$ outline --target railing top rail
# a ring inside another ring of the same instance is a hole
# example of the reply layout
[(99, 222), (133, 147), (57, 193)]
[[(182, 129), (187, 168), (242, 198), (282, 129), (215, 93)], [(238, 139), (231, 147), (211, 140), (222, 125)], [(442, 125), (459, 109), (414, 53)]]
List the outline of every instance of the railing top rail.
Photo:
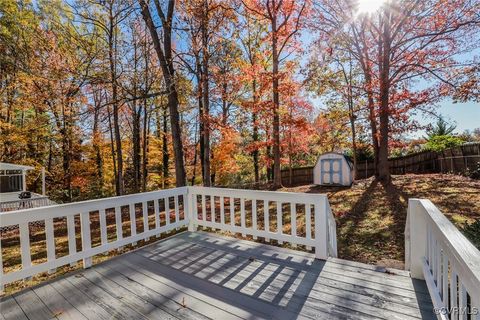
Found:
[(457, 270), (461, 273), (474, 284), (472, 289), (478, 290), (477, 294), (480, 295), (480, 251), (454, 226), (440, 211), (430, 200), (424, 199), (418, 199), (427, 213), (427, 214), (435, 231), (435, 235), (441, 238), (436, 240), (442, 241), (445, 245), (445, 249), (449, 251), (450, 256), (455, 262)]
[(129, 205), (133, 199), (138, 199), (139, 202), (144, 201), (149, 201), (154, 200), (157, 196), (168, 197), (186, 193), (187, 191), (187, 187), (181, 187), (172, 189), (160, 190), (106, 198), (89, 200), (71, 203), (55, 205), (10, 211), (0, 213), (0, 227), (2, 227), (40, 220), (47, 218), (53, 218), (61, 216), (78, 214), (78, 213), (98, 210), (100, 208), (113, 208), (113, 207)]
[(261, 200), (281, 201), (288, 202), (298, 202), (315, 203), (322, 199), (328, 196), (325, 194), (312, 194), (291, 192), (279, 191), (248, 190), (244, 189), (236, 189), (212, 187), (191, 186), (190, 188), (192, 192), (202, 195), (209, 195), (215, 192), (215, 196), (234, 197), (239, 197), (243, 196)]

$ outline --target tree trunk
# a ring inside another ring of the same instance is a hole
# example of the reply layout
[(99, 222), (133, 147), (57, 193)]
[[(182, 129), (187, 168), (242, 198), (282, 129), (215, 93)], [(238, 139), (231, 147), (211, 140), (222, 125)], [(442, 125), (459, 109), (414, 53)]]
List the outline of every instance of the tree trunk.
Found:
[(198, 154), (197, 147), (198, 143), (197, 138), (197, 125), (195, 128), (195, 134), (194, 155), (193, 166), (191, 184), (192, 186), (195, 185), (196, 171), (197, 162)]
[[(107, 106), (108, 120), (109, 127), (110, 139), (111, 153), (113, 166), (114, 176), (117, 177), (117, 173), (116, 158), (115, 146), (114, 141), (115, 143), (112, 125), (110, 108), (108, 107)], [(115, 179), (116, 186), (116, 190), (120, 189), (119, 188), (118, 185), (118, 179)]]
[(205, 137), (205, 125), (203, 101), (203, 88), (202, 90), (203, 85), (202, 66), (198, 52), (196, 50), (195, 54), (196, 68), (197, 90), (198, 112), (199, 116), (198, 120), (199, 124), (199, 135), (200, 155), (200, 159), (202, 178), (202, 182), (205, 181)]
[[(141, 168), (141, 126), (142, 104), (137, 104), (137, 100), (133, 100), (131, 103), (132, 119), (132, 154), (133, 176), (133, 192), (136, 193), (140, 192), (141, 176), (140, 172)], [(136, 97), (137, 95), (137, 84), (138, 64), (137, 43), (134, 38), (133, 44), (134, 48), (133, 63), (133, 78), (132, 82), (133, 90), (133, 96)]]
[(110, 71), (112, 95), (111, 98), (113, 109), (113, 123), (115, 140), (116, 150), (116, 164), (117, 168), (116, 183), (116, 195), (124, 195), (123, 168), (123, 163), (122, 146), (120, 129), (119, 118), (118, 91), (116, 79), (116, 49), (115, 24), (113, 14), (113, 5), (110, 5), (109, 10), (109, 29), (108, 38)]
[(167, 108), (164, 108), (163, 113), (163, 122), (162, 143), (162, 175), (163, 187), (164, 189), (167, 185), (167, 181), (169, 177), (169, 163), (168, 142), (167, 136), (168, 132), (168, 121)]
[(367, 105), (369, 112), (369, 116), (368, 114), (371, 129), (371, 133), (372, 145), (374, 153), (374, 168), (375, 176), (378, 176), (378, 168), (379, 150), (378, 137), (377, 122), (375, 112), (375, 105), (373, 93), (371, 88), (372, 84), (371, 76), (369, 68), (365, 73), (365, 77), (367, 90)]
[(257, 143), (259, 139), (258, 131), (257, 118), (257, 114), (255, 110), (257, 103), (256, 82), (257, 81), (253, 79), (252, 84), (253, 107), (252, 118), (253, 132), (252, 137), (254, 144), (254, 149), (252, 153), (253, 159), (254, 171), (255, 183), (259, 183), (259, 152), (258, 148)]
[(356, 134), (355, 121), (356, 117), (355, 114), (353, 97), (352, 84), (352, 77), (351, 70), (352, 66), (350, 65), (349, 73), (348, 86), (348, 99), (349, 117), (351, 129), (352, 144), (353, 164), (353, 180), (357, 179), (358, 171), (357, 162), (358, 164), (357, 157)]
[(92, 143), (95, 156), (95, 161), (97, 169), (96, 178), (96, 182), (98, 186), (98, 193), (101, 198), (103, 194), (103, 187), (104, 183), (103, 178), (103, 159), (102, 161), (100, 142), (101, 141), (99, 129), (99, 119), (100, 105), (100, 101), (95, 101), (94, 119), (93, 128), (93, 133), (92, 131), (93, 136)]
[(381, 48), (379, 55), (380, 61), (380, 129), (379, 146), (378, 169), (378, 180), (386, 184), (390, 183), (391, 179), (389, 168), (388, 156), (389, 124), (389, 90), (390, 52), (391, 41), (390, 36), (390, 13), (388, 9), (385, 9), (385, 17), (382, 36), (380, 44)]
[(145, 0), (139, 0), (143, 18), (150, 32), (157, 55), (161, 66), (165, 84), (168, 92), (168, 106), (170, 113), (170, 119), (175, 160), (175, 165), (176, 187), (186, 186), (186, 177), (185, 173), (183, 144), (181, 136), (180, 119), (178, 107), (179, 103), (176, 85), (174, 63), (172, 53), (172, 40), (171, 36), (173, 25), (173, 16), (175, 0), (168, 0), (168, 10), (166, 16), (160, 6), (156, 4), (158, 14), (164, 17), (162, 20), (163, 32), (163, 50), (157, 29), (152, 19), (149, 8)]
[(209, 43), (208, 34), (208, 0), (203, 0), (203, 21), (201, 26), (202, 40), (202, 88), (203, 98), (204, 138), (204, 169), (203, 184), (208, 187), (211, 186), (210, 154), (210, 135), (209, 112), (209, 58), (208, 41)]
[(148, 167), (148, 151), (149, 145), (150, 123), (150, 117), (148, 112), (147, 111), (147, 107), (146, 100), (145, 98), (144, 107), (144, 113), (143, 134), (142, 157), (142, 166), (141, 170), (142, 192), (145, 192), (147, 189)]
[(272, 20), (272, 57), (273, 97), (273, 121), (272, 125), (273, 141), (273, 188), (280, 188), (282, 184), (281, 179), (281, 167), (280, 159), (281, 161), (280, 148), (280, 120), (279, 111), (280, 107), (279, 86), (279, 61), (277, 43), (278, 42), (277, 35), (276, 16)]

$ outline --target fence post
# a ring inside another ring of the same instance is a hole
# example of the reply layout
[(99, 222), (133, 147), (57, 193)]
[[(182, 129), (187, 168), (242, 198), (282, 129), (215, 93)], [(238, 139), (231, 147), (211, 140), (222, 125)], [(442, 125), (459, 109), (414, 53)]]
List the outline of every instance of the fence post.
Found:
[(365, 179), (369, 178), (368, 177), (368, 160), (366, 160), (365, 163)]
[(423, 261), (426, 253), (427, 233), (427, 226), (425, 214), (422, 209), (422, 205), (419, 199), (409, 199), (408, 203), (406, 227), (405, 228), (405, 269), (410, 271), (411, 277), (417, 279), (424, 279), (423, 270)]
[(315, 204), (315, 209), (314, 213), (315, 221), (315, 257), (318, 259), (327, 260), (328, 256), (328, 236), (327, 225), (328, 221), (327, 212), (327, 199), (326, 195), (320, 195), (318, 199)]

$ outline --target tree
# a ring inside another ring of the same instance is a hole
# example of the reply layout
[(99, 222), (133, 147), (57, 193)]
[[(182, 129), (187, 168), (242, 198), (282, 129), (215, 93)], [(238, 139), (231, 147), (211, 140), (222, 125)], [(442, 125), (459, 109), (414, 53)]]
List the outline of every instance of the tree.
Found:
[(281, 161), (280, 138), (280, 94), (279, 90), (280, 74), (280, 63), (285, 59), (281, 54), (289, 49), (293, 50), (293, 43), (296, 37), (303, 26), (306, 14), (309, 8), (309, 1), (281, 0), (242, 0), (246, 9), (254, 14), (259, 19), (266, 21), (269, 25), (270, 32), (269, 37), (271, 41), (272, 77), (272, 107), (273, 119), (272, 123), (274, 167), (273, 174), (273, 185), (277, 188), (281, 186)]
[(427, 130), (427, 137), (424, 139), (431, 139), (432, 137), (439, 136), (444, 136), (451, 135), (456, 128), (456, 124), (450, 124), (441, 117), (438, 118), (436, 125)]
[[(315, 54), (308, 63), (308, 72), (306, 81), (310, 90), (320, 97), (325, 101), (328, 108), (327, 113), (337, 117), (337, 121), (342, 124), (346, 122), (344, 118), (348, 118), (351, 136), (350, 135), (353, 163), (353, 172), (354, 180), (357, 175), (357, 134), (358, 126), (357, 122), (364, 112), (365, 99), (363, 97), (361, 85), (361, 71), (350, 53), (332, 55), (328, 54)], [(334, 110), (342, 107), (348, 112), (339, 112)], [(344, 150), (336, 150), (341, 152)]]
[(169, 0), (166, 12), (162, 7), (158, 0), (154, 0), (154, 4), (157, 16), (159, 17), (162, 30), (162, 41), (160, 41), (160, 36), (152, 18), (149, 5), (143, 0), (139, 0), (143, 18), (150, 32), (162, 71), (166, 88), (168, 101), (168, 106), (170, 114), (170, 120), (174, 149), (176, 184), (177, 187), (186, 185), (186, 179), (184, 161), (184, 153), (181, 135), (179, 108), (179, 102), (175, 76), (175, 71), (172, 46), (173, 17), (175, 4), (175, 0)]
[(110, 98), (109, 105), (112, 109), (113, 122), (112, 123), (113, 128), (114, 146), (111, 147), (115, 155), (115, 172), (116, 195), (123, 195), (125, 191), (124, 178), (124, 164), (121, 131), (120, 127), (121, 125), (120, 114), (123, 100), (121, 96), (118, 79), (119, 57), (119, 49), (120, 27), (123, 22), (130, 17), (132, 10), (132, 6), (127, 0), (110, 0), (106, 1), (96, 0), (79, 0), (71, 6), (74, 11), (75, 15), (79, 16), (85, 23), (92, 26), (95, 33), (102, 45), (105, 45), (106, 57), (108, 64), (108, 79)]
[(262, 144), (260, 143), (259, 118), (262, 108), (262, 100), (266, 93), (264, 89), (266, 80), (265, 73), (265, 69), (268, 65), (268, 58), (266, 54), (266, 45), (263, 40), (266, 35), (267, 28), (257, 21), (247, 9), (243, 14), (243, 22), (238, 28), (244, 31), (239, 34), (239, 40), (242, 45), (244, 56), (240, 69), (242, 76), (237, 81), (244, 82), (248, 92), (250, 92), (250, 97), (245, 97), (241, 103), (243, 108), (251, 114), (251, 120), (252, 132), (251, 134), (252, 142), (249, 146), (253, 160), (254, 178), (255, 183), (259, 183), (260, 179), (260, 147)]
[(436, 135), (431, 137), (430, 137), (425, 146), (425, 149), (438, 152), (446, 149), (451, 148), (462, 145), (464, 142), (461, 138), (451, 135)]
[[(340, 50), (349, 51), (357, 60), (363, 70), (368, 104), (371, 111), (370, 118), (373, 144), (378, 161), (376, 168), (377, 179), (386, 183), (390, 182), (389, 163), (388, 165), (389, 145), (393, 135), (412, 128), (408, 123), (412, 120), (408, 116), (409, 111), (432, 105), (441, 97), (450, 93), (454, 85), (452, 80), (456, 70), (463, 68), (463, 64), (457, 61), (458, 54), (468, 47), (467, 42), (478, 36), (478, 4), (467, 0), (461, 1), (445, 0), (440, 4), (436, 1), (418, 1), (388, 2), (377, 12), (371, 15), (357, 12), (355, 2), (348, 0), (343, 1), (326, 1), (317, 7), (317, 15), (318, 29), (326, 47), (333, 38), (340, 38), (343, 45)], [(420, 78), (428, 84), (428, 88), (419, 90), (413, 86)]]

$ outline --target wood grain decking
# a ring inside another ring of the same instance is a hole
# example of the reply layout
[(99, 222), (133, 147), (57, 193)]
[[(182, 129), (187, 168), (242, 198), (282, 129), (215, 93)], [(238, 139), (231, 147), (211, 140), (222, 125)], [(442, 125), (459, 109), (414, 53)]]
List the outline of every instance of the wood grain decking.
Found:
[(186, 232), (120, 256), (86, 270), (82, 270), (2, 299), (0, 303), (0, 319), (223, 319), (361, 319), (435, 319), (430, 297), (424, 282), (412, 279), (403, 271), (390, 273), (373, 266), (337, 259), (325, 261), (315, 260), (312, 254), (200, 232), (191, 233)]

